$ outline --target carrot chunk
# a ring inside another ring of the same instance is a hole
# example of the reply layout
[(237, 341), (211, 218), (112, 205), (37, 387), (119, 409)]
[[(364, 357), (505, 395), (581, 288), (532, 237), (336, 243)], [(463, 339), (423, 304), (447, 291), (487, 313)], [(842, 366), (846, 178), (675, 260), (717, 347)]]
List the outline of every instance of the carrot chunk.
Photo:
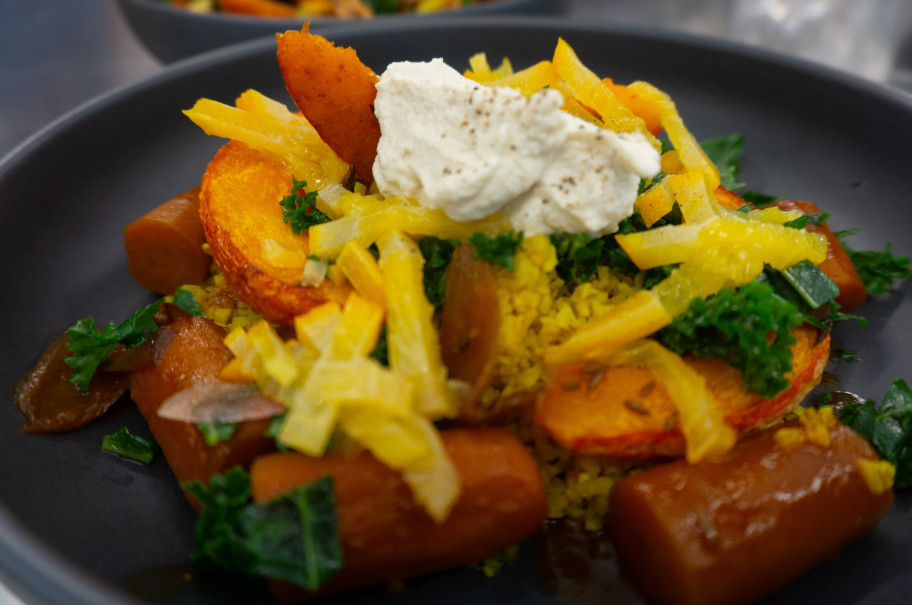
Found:
[(621, 568), (630, 583), (652, 604), (716, 605), (751, 602), (779, 588), (840, 551), (848, 542), (873, 529), (891, 506), (893, 490), (875, 494), (864, 479), (859, 460), (877, 460), (877, 454), (863, 438), (849, 428), (833, 421), (828, 445), (807, 440), (784, 446), (776, 436), (779, 430), (804, 432), (797, 421), (743, 440), (723, 459), (690, 465), (681, 460), (621, 479), (611, 491), (609, 525)]
[(211, 257), (202, 250), (205, 238), (199, 212), (199, 200), (200, 188), (196, 187), (168, 201), (124, 227), (124, 242), (129, 271), (142, 286), (151, 291), (163, 294), (171, 294), (181, 285), (199, 283), (207, 277)]
[[(339, 528), (345, 555), (345, 568), (323, 588), (323, 593), (336, 592), (411, 577), (457, 566), (472, 564), (533, 534), (545, 520), (547, 512), (543, 487), (536, 462), (520, 442), (507, 432), (496, 429), (455, 429), (441, 432), (445, 448), (460, 475), (461, 495), (443, 524), (436, 524), (421, 507), (414, 504), (411, 491), (399, 474), (380, 463), (365, 451), (353, 457), (336, 453), (317, 458), (295, 453), (280, 453), (257, 458), (251, 468), (251, 488), (255, 502), (267, 500), (296, 487), (329, 475), (333, 476)], [(306, 596), (301, 589), (287, 584), (275, 582), (272, 590), (279, 602), (293, 602)]]

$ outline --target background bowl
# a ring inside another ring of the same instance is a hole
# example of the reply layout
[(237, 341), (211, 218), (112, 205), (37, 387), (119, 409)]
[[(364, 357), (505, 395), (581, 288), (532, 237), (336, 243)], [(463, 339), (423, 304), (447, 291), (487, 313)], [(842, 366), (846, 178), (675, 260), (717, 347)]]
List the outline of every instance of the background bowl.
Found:
[[(118, 0), (119, 5), (132, 29), (145, 46), (162, 62), (169, 63), (196, 54), (230, 44), (302, 27), (303, 19), (266, 18), (222, 13), (197, 14), (156, 0)], [(346, 20), (330, 18), (312, 18), (310, 31), (323, 34), (339, 26), (368, 26), (375, 24), (449, 18), (454, 15), (478, 17), (507, 14), (562, 14), (565, 10), (565, 0), (493, 0), (466, 6), (462, 10), (420, 15), (410, 14), (383, 14), (368, 20)]]

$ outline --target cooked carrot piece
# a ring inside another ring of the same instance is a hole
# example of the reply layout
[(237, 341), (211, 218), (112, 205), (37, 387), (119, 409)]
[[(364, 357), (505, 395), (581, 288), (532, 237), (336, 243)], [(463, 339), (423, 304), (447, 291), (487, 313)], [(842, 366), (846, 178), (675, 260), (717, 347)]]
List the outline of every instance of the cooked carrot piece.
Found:
[(199, 200), (200, 188), (196, 187), (168, 201), (124, 227), (124, 242), (129, 270), (135, 279), (146, 289), (163, 294), (172, 294), (180, 285), (199, 283), (206, 278), (212, 258), (202, 250), (205, 238), (199, 211)]
[[(666, 389), (658, 383), (648, 370), (636, 367), (589, 367), (584, 363), (567, 363), (555, 367), (536, 408), (536, 422), (545, 428), (553, 438), (565, 447), (579, 454), (606, 455), (619, 458), (642, 459), (666, 456), (682, 457), (685, 450), (682, 434), (677, 425), (676, 407)], [(717, 358), (686, 360), (706, 381), (706, 386), (720, 408), (726, 421), (742, 435), (778, 419), (794, 408), (820, 380), (829, 352), (829, 336), (822, 338), (816, 329), (803, 325), (793, 332), (797, 342), (792, 346), (793, 364), (789, 387), (775, 397), (767, 399), (745, 390), (740, 372)]]
[(722, 207), (734, 210), (736, 210), (749, 203), (735, 192), (728, 189), (720, 185), (715, 189), (714, 193), (716, 200)]
[[(892, 489), (876, 494), (864, 479), (858, 460), (877, 460), (877, 454), (861, 436), (838, 422), (829, 429), (830, 445), (810, 441), (780, 446), (774, 429), (743, 440), (724, 459), (691, 465), (681, 460), (621, 479), (611, 491), (609, 525), (621, 568), (629, 582), (652, 604), (717, 605), (751, 602), (781, 587), (837, 553), (850, 541), (874, 528), (890, 507), (893, 499)], [(788, 424), (790, 430), (802, 431), (797, 422)]]
[(359, 60), (354, 49), (339, 47), (322, 37), (308, 33), (308, 23), (299, 31), (289, 31), (277, 35), (277, 58), (287, 89), (297, 106), (326, 142), (342, 160), (354, 165), (356, 175), (367, 184), (373, 183), (372, 168), (380, 135), (379, 123), (373, 112), (372, 105), (376, 95), (377, 75)]
[[(836, 299), (843, 311), (850, 312), (863, 305), (867, 297), (866, 289), (853, 264), (838, 238), (825, 223), (818, 225), (808, 224), (807, 231), (823, 234), (827, 238), (828, 250), (826, 259), (817, 266), (839, 287), (840, 292)], [(774, 204), (783, 210), (800, 210), (807, 214), (819, 213), (820, 209), (812, 202), (804, 200), (783, 200)]]
[(125, 372), (97, 372), (90, 383), (88, 391), (84, 392), (69, 379), (73, 369), (63, 359), (71, 353), (65, 348), (68, 337), (64, 335), (51, 344), (30, 372), (18, 382), (15, 393), (15, 403), (27, 422), (22, 431), (28, 433), (59, 433), (77, 429), (104, 414), (127, 390), (128, 378)]
[(239, 423), (230, 439), (213, 446), (207, 444), (203, 435), (195, 424), (160, 417), (157, 413), (162, 404), (172, 395), (197, 383), (216, 381), (222, 368), (234, 357), (224, 344), (225, 331), (206, 318), (185, 316), (161, 328), (155, 335), (153, 365), (133, 371), (130, 376), (131, 395), (180, 483), (195, 479), (207, 483), (211, 475), (236, 465), (247, 466), (255, 456), (274, 449), (274, 441), (264, 435), (271, 420), (259, 420)]
[[(268, 500), (296, 487), (329, 475), (333, 477), (339, 528), (345, 555), (345, 567), (322, 589), (325, 594), (411, 577), (457, 566), (472, 564), (533, 534), (547, 517), (544, 490), (536, 462), (521, 443), (507, 432), (495, 429), (454, 429), (441, 432), (446, 450), (458, 471), (461, 481), (460, 496), (445, 522), (438, 525), (414, 502), (410, 489), (398, 473), (383, 465), (366, 452), (353, 456), (332, 453), (318, 459), (295, 453), (280, 453), (257, 458), (251, 468), (251, 488), (255, 501)], [(293, 602), (306, 596), (300, 588), (276, 582), (272, 590), (279, 602)]]

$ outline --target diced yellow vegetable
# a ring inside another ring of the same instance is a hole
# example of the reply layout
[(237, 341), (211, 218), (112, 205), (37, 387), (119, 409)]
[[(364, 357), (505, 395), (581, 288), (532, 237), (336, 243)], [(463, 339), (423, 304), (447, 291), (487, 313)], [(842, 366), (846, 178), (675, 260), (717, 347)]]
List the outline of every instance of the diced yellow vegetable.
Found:
[(335, 360), (347, 360), (368, 355), (376, 345), (378, 340), (383, 321), (384, 312), (382, 307), (354, 293), (347, 298), (338, 322), (333, 333), (333, 339), (328, 349), (324, 350), (324, 358)]
[(877, 460), (859, 457), (856, 461), (858, 468), (866, 482), (871, 493), (875, 495), (879, 495), (891, 489), (893, 486), (896, 470), (894, 465), (885, 460)]
[(345, 245), (336, 260), (336, 266), (339, 267), (359, 295), (385, 309), (385, 297), (383, 277), (377, 262), (368, 250), (355, 240), (351, 240)]
[(341, 308), (334, 302), (327, 302), (312, 309), (304, 314), (294, 317), (294, 327), (297, 340), (303, 345), (318, 355), (329, 348), (332, 342), (333, 334), (341, 316)]
[(333, 401), (320, 398), (319, 394), (312, 393), (304, 386), (289, 391), (278, 399), (289, 408), (277, 433), (277, 440), (284, 445), (311, 456), (322, 456), (325, 452), (339, 417), (339, 407)]
[(649, 335), (670, 323), (672, 318), (665, 309), (661, 302), (651, 291), (643, 290), (618, 304), (599, 318), (587, 324), (562, 344), (546, 348), (545, 359), (546, 366), (565, 362), (586, 359), (595, 359), (606, 360), (618, 349), (629, 343)]
[(666, 215), (673, 209), (674, 199), (667, 186), (666, 179), (663, 179), (638, 196), (636, 200), (636, 207), (643, 219), (646, 226), (650, 227), (656, 222)]
[(379, 240), (380, 258), (379, 264), (384, 278), (387, 306), (387, 342), (390, 365), (410, 378), (416, 385), (416, 409), (423, 415), (432, 419), (455, 416), (458, 411), (458, 403), (449, 388), (447, 380), (447, 370), (441, 359), (439, 336), (433, 320), (433, 308), (426, 298), (423, 282), (423, 271), (424, 259), (416, 243), (400, 232), (392, 231)]
[(277, 334), (267, 322), (261, 321), (248, 330), (247, 335), (250, 345), (258, 351), (262, 358), (264, 367), (268, 375), (282, 387), (290, 386), (299, 378), (298, 361), (290, 354)]
[(621, 350), (612, 357), (612, 363), (619, 365), (635, 365), (647, 368), (659, 383), (665, 387), (677, 408), (680, 428), (685, 439), (685, 456), (689, 463), (695, 463), (709, 456), (723, 455), (731, 450), (737, 439), (737, 432), (726, 423), (721, 412), (701, 375), (688, 365), (676, 354), (653, 340), (640, 340)]

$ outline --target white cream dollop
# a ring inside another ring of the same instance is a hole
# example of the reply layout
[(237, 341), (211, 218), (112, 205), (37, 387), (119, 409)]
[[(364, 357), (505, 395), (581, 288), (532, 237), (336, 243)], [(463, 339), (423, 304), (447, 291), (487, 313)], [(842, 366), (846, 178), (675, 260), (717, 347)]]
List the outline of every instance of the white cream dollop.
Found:
[(372, 174), (382, 194), (414, 197), (425, 207), (444, 210), (453, 221), (477, 220), (500, 210), (510, 217), (514, 228), (528, 234), (562, 232), (609, 233), (615, 231), (619, 222), (632, 214), (640, 180), (660, 172), (659, 152), (640, 133), (615, 133), (560, 110), (564, 97), (556, 90), (544, 90), (527, 97), (515, 89), (483, 86), (466, 78), (437, 58), (429, 62), (399, 62), (390, 64), (378, 82), (374, 108), (382, 130)]

